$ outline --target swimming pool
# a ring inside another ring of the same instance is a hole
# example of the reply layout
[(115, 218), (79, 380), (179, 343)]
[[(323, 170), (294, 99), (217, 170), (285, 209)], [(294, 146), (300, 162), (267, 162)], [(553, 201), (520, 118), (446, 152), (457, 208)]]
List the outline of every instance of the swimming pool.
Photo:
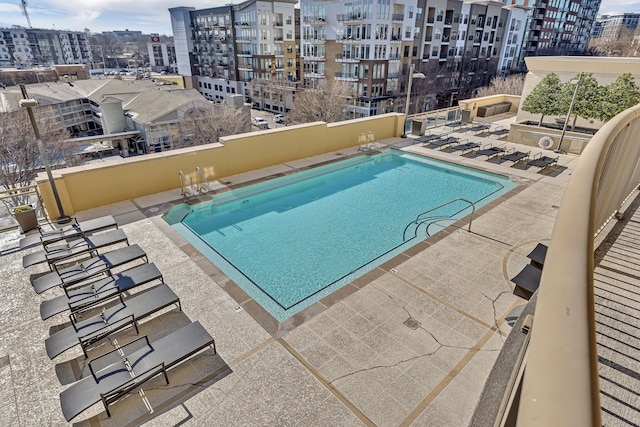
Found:
[(515, 184), (505, 177), (389, 149), (380, 155), (357, 157), (216, 195), (212, 201), (193, 206), (179, 205), (168, 212), (163, 218), (273, 316), (277, 321), (282, 321), (412, 246), (458, 219), (472, 213), (471, 205), (460, 198), (473, 202), (478, 208), (514, 188)]

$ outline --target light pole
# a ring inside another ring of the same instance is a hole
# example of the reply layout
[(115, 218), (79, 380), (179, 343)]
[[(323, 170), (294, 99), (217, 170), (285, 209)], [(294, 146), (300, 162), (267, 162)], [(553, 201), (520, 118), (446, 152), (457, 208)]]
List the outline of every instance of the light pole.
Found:
[(406, 126), (409, 112), (409, 108), (410, 98), (411, 94), (412, 82), (414, 78), (427, 78), (422, 72), (414, 73), (415, 69), (415, 64), (411, 64), (409, 75), (406, 100), (405, 106), (405, 110), (403, 128), (403, 132), (401, 136), (403, 138), (407, 138), (406, 131)]
[(20, 100), (19, 103), (20, 107), (26, 108), (28, 113), (29, 117), (36, 139), (36, 143), (45, 168), (52, 191), (59, 212), (59, 216), (56, 222), (61, 224), (69, 222), (72, 218), (65, 215), (53, 177), (44, 147), (41, 138), (39, 130), (32, 108), (33, 107), (39, 105), (35, 99), (29, 99), (28, 96), (25, 85), (21, 83), (20, 88), (24, 99)]
[(567, 115), (564, 122), (563, 128), (558, 145), (558, 147), (553, 152), (558, 153), (566, 154), (566, 152), (561, 148), (562, 144), (566, 131), (569, 119), (573, 109), (581, 81), (584, 72), (580, 72), (574, 91), (572, 98)]

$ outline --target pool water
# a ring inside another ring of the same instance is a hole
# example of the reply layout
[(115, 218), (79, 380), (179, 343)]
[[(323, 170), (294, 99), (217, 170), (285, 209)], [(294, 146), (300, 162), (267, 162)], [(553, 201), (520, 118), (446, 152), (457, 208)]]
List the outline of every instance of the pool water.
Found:
[(421, 157), (390, 149), (379, 155), (358, 157), (217, 195), (209, 202), (190, 207), (183, 205), (173, 208), (164, 218), (169, 223), (280, 322), (405, 250), (472, 211), (470, 204), (456, 198), (463, 198), (474, 203), (476, 209), (516, 187), (508, 178)]

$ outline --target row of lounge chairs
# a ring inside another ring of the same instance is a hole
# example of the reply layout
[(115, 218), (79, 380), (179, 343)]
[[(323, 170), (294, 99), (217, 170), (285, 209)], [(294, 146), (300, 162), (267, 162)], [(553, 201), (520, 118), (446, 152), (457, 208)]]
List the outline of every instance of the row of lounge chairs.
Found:
[[(27, 248), (40, 243), (42, 247), (36, 259), (30, 253), (22, 258), (25, 267), (47, 261), (52, 271), (30, 280), (37, 294), (57, 288), (64, 292), (40, 304), (40, 314), (43, 321), (63, 312), (69, 312), (70, 324), (45, 338), (45, 347), (48, 357), (52, 359), (79, 344), (86, 359), (90, 348), (119, 332), (132, 327), (139, 333), (139, 322), (164, 309), (175, 305), (181, 311), (180, 299), (164, 281), (162, 274), (155, 264), (149, 263), (146, 253), (137, 245), (130, 245), (123, 231), (118, 228), (113, 217), (104, 217), (96, 220), (75, 223), (58, 231), (37, 233), (26, 237), (21, 241), (21, 247)], [(167, 370), (209, 347), (216, 353), (215, 341), (199, 322), (194, 322), (155, 341), (143, 336), (86, 362), (91, 373), (73, 383), (59, 395), (63, 414), (68, 422), (98, 402), (102, 402), (107, 415), (111, 415), (109, 405), (126, 396), (146, 382), (162, 374), (168, 385), (169, 381)], [(129, 293), (155, 281), (160, 283), (125, 297)], [(61, 265), (79, 257), (86, 258), (73, 265)], [(122, 246), (114, 250), (98, 253), (116, 244)], [(59, 245), (51, 246), (56, 238)], [(133, 266), (126, 268), (128, 264), (136, 262)], [(118, 272), (111, 270), (121, 266)], [(108, 222), (116, 225), (105, 226)]]
[(521, 151), (514, 149), (507, 149), (503, 146), (495, 146), (492, 144), (479, 145), (481, 144), (457, 137), (435, 134), (428, 134), (415, 139), (425, 147), (432, 148), (446, 149), (450, 152), (458, 152), (465, 154), (473, 152), (473, 157), (486, 156), (488, 160), (498, 156), (498, 163), (508, 161), (513, 163), (512, 167), (526, 161), (525, 167), (538, 167), (540, 172), (558, 163), (559, 156), (551, 157), (539, 153), (530, 158), (531, 151)]

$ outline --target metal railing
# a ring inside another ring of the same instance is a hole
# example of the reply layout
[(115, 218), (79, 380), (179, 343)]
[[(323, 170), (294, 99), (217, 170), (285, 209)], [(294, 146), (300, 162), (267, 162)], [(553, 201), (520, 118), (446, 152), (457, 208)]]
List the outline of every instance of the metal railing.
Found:
[(194, 195), (197, 194), (197, 191), (189, 179), (183, 172), (184, 171), (179, 171), (179, 176), (181, 193), (183, 197), (189, 197)]
[[(470, 233), (474, 214), (476, 209), (475, 203), (463, 198), (456, 198), (419, 214), (414, 221), (413, 221), (406, 226), (403, 232), (403, 241), (407, 241), (407, 233), (413, 224), (415, 225), (413, 238), (417, 237), (418, 228), (423, 224), (429, 221), (427, 225), (427, 230), (431, 223), (451, 218), (463, 211), (469, 207), (472, 209), (469, 220), (468, 229)], [(436, 210), (460, 201), (464, 202), (469, 205), (469, 206), (447, 215), (423, 217), (423, 215), (434, 212)], [(426, 235), (429, 235), (428, 230)]]
[(0, 190), (0, 220), (0, 231), (5, 231), (16, 228), (18, 225), (13, 215), (12, 209), (19, 205), (30, 204), (35, 207), (39, 223), (49, 221), (48, 215), (44, 207), (42, 196), (39, 191), (37, 185), (31, 185), (9, 190)]
[(209, 182), (200, 167), (196, 167), (195, 174), (196, 172), (196, 188), (198, 192), (206, 193), (210, 191), (210, 186)]
[(521, 394), (503, 414), (502, 422), (517, 412), (517, 426), (577, 425), (584, 426), (601, 426), (601, 416), (596, 345), (594, 297), (594, 239), (615, 215), (640, 182), (640, 145), (637, 137), (640, 133), (640, 104), (623, 112), (608, 122), (595, 134), (582, 154), (568, 183), (555, 223), (546, 257), (539, 288), (530, 342), (522, 357), (526, 365), (521, 384), (516, 384), (513, 389), (521, 389)]

